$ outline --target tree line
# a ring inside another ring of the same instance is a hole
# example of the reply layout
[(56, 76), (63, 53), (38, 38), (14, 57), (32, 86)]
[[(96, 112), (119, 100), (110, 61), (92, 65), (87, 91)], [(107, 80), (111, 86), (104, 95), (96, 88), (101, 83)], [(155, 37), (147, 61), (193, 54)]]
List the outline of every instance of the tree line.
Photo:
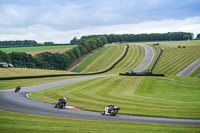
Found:
[(45, 46), (60, 45), (70, 45), (68, 44), (60, 44), (52, 42), (37, 43), (35, 40), (14, 40), (16, 41), (13, 40), (11, 41), (0, 41), (0, 47), (24, 47), (39, 46)]
[(54, 53), (46, 52), (38, 54), (34, 56), (31, 55), (24, 52), (14, 52), (6, 54), (5, 52), (1, 51), (0, 52), (0, 62), (5, 62), (13, 64), (16, 67), (36, 68), (43, 69), (62, 70), (64, 70), (75, 60), (81, 56), (86, 54), (100, 47), (104, 46), (107, 42), (107, 41), (106, 37), (102, 36), (99, 36), (95, 38), (91, 38), (87, 39), (83, 42), (79, 42), (77, 47), (73, 47), (75, 48), (69, 50), (62, 54), (58, 53)]
[[(193, 38), (193, 33), (185, 32), (170, 32), (166, 33), (159, 33), (143, 34), (113, 34), (107, 35), (107, 34), (102, 35), (104, 36), (107, 38), (108, 43), (117, 42), (131, 42), (152, 41), (173, 41), (186, 40), (190, 39), (191, 41)], [(103, 36), (101, 35), (90, 35), (88, 36), (82, 36), (79, 40), (76, 38), (74, 38), (71, 42), (75, 43), (83, 41), (89, 38), (95, 38), (93, 37)]]

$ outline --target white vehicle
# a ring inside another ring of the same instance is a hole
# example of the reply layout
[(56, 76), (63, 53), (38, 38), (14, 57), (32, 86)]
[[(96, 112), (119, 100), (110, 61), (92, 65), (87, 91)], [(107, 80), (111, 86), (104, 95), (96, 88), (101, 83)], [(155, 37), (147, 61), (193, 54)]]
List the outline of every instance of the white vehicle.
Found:
[(120, 109), (116, 104), (114, 105), (109, 105), (105, 107), (105, 108), (101, 113), (101, 115), (108, 115), (115, 116), (118, 112)]

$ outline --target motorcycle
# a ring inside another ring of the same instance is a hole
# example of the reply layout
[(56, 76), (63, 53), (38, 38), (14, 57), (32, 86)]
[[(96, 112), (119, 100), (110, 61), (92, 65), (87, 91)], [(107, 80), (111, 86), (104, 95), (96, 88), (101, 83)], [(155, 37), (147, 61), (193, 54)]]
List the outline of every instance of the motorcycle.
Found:
[(57, 108), (64, 108), (66, 104), (65, 100), (63, 99), (59, 99), (58, 102), (54, 107)]
[(19, 91), (20, 91), (21, 87), (22, 86), (17, 86), (15, 89), (15, 93)]
[(120, 109), (120, 106), (119, 108), (116, 104), (114, 105), (109, 105), (105, 107), (105, 108), (101, 113), (101, 115), (108, 115), (115, 116), (117, 114)]

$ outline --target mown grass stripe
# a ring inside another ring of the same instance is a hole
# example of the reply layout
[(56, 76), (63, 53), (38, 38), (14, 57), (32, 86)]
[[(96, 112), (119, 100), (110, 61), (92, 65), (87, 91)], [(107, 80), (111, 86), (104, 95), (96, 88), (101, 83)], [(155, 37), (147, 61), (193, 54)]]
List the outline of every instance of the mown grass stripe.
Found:
[(128, 114), (155, 116), (168, 117), (193, 118), (200, 118), (199, 112), (200, 108), (200, 100), (198, 99), (198, 95), (200, 90), (198, 89), (200, 84), (198, 79), (191, 79), (179, 77), (161, 77), (163, 78), (155, 77), (136, 77), (114, 76), (108, 76), (110, 77), (97, 78), (79, 82), (56, 88), (47, 90), (38, 97), (34, 95), (39, 99), (47, 98), (49, 96), (51, 100), (53, 96), (56, 102), (59, 97), (67, 97), (68, 101), (68, 105), (73, 106), (80, 107), (86, 110), (101, 111), (106, 105), (111, 104), (115, 104), (119, 105), (122, 109), (119, 113)]

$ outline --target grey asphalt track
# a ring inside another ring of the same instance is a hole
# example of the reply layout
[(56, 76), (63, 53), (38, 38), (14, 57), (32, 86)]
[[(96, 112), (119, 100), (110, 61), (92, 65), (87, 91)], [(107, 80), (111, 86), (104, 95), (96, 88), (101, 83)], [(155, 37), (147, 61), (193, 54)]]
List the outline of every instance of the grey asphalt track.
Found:
[(176, 75), (177, 76), (188, 76), (193, 70), (199, 66), (200, 66), (200, 58), (198, 59), (187, 67)]
[(143, 61), (138, 67), (133, 70), (135, 72), (140, 72), (144, 71), (146, 67), (148, 67), (152, 60), (154, 56), (154, 53), (151, 47), (147, 45), (143, 44), (136, 43), (136, 44), (141, 46), (145, 48), (145, 51), (146, 55)]
[(25, 87), (21, 89), (18, 93), (14, 93), (14, 89), (7, 90), (3, 91), (0, 91), (0, 109), (9, 111), (26, 113), (33, 114), (49, 116), (53, 116), (64, 117), (72, 118), (87, 119), (96, 120), (117, 121), (135, 122), (144, 123), (156, 123), (171, 124), (192, 125), (200, 125), (200, 120), (198, 119), (184, 119), (164, 118), (148, 117), (138, 116), (122, 115), (118, 114), (115, 116), (109, 116), (101, 115), (100, 112), (94, 112), (81, 110), (71, 109), (60, 109), (54, 108), (54, 106), (49, 104), (40, 102), (35, 100), (29, 99), (26, 95), (32, 92), (56, 87), (61, 86), (67, 84), (74, 83), (83, 80), (99, 77), (102, 77), (100, 76), (95, 76), (91, 77), (85, 77), (60, 81), (38, 85), (30, 87)]

